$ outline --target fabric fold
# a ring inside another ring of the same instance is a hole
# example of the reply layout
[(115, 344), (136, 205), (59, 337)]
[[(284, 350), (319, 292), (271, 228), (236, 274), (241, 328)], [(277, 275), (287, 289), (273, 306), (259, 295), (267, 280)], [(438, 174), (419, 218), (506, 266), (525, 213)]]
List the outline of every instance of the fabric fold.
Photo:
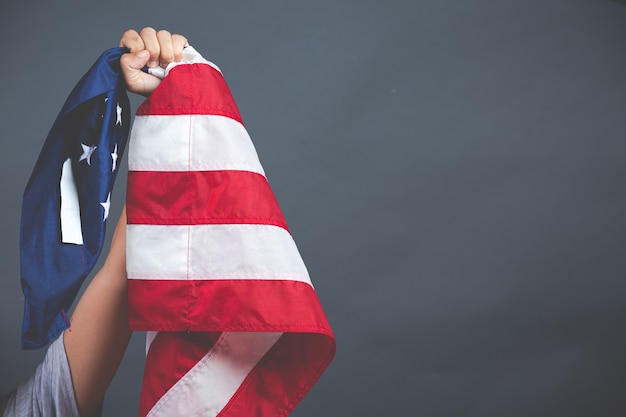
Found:
[(228, 86), (218, 68), (188, 47), (184, 62), (169, 67), (161, 84), (137, 111), (129, 148), (129, 167), (127, 205), (127, 259), (129, 302), (129, 321), (132, 329), (150, 331), (140, 406), (140, 416), (272, 416), (288, 414), (314, 384), (332, 360), (335, 352), (335, 339), (306, 268), (267, 180)]
[(82, 284), (95, 265), (103, 247), (110, 198), (117, 172), (117, 159), (122, 157), (127, 141), (130, 125), (130, 107), (119, 65), (119, 59), (126, 49), (114, 48), (104, 52), (73, 89), (49, 132), (23, 195), (20, 235), (20, 252), (21, 284), (25, 299), (22, 332), (22, 349), (34, 349), (44, 347), (70, 325), (67, 314)]

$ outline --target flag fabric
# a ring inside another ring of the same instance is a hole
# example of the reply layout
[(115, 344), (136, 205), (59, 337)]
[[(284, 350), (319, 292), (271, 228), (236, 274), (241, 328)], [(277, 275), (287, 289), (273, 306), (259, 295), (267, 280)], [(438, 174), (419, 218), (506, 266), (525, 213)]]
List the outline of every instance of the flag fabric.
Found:
[(126, 50), (122, 48), (113, 48), (103, 53), (72, 91), (48, 134), (23, 196), (20, 236), (21, 283), (24, 296), (24, 313), (22, 333), (22, 349), (34, 349), (43, 347), (70, 325), (67, 314), (83, 282), (95, 265), (103, 245), (112, 189), (117, 172), (117, 160), (123, 156), (130, 125), (130, 107), (119, 65), (119, 58)]
[(130, 139), (127, 199), (127, 263), (130, 325), (133, 330), (148, 330), (147, 354), (140, 404), (140, 416), (286, 416), (319, 378), (335, 354), (335, 340), (308, 273), (263, 170), (234, 100), (219, 68), (204, 59), (192, 48), (187, 47), (182, 62), (169, 66), (164, 80), (137, 111)]

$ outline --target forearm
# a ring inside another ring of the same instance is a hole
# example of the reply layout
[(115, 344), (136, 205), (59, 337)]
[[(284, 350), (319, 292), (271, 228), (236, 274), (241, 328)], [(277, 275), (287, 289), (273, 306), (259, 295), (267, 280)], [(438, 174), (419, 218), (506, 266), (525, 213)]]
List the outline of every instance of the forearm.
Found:
[[(131, 335), (127, 319), (127, 285), (125, 244), (126, 214), (125, 208), (121, 215), (113, 236), (110, 250), (104, 265), (92, 280), (77, 305), (71, 319), (71, 326), (64, 334), (64, 342), (72, 376), (72, 380), (80, 416), (90, 416), (100, 403), (123, 357)], [(157, 31), (148, 27), (138, 32), (131, 30), (126, 31), (120, 41), (120, 45), (129, 49), (130, 53), (121, 56), (120, 65), (128, 91), (148, 96), (160, 83), (160, 79), (141, 71), (144, 66), (153, 67), (158, 65), (164, 68), (170, 63), (180, 60), (187, 41), (184, 36), (163, 30)]]
[(64, 341), (71, 372), (78, 408), (81, 416), (89, 416), (101, 402), (108, 387), (115, 374), (124, 354), (131, 335), (127, 320), (127, 286), (125, 247), (126, 214), (124, 209), (121, 215), (113, 236), (109, 253), (103, 267), (94, 277), (81, 298), (71, 318), (71, 326), (64, 334)]

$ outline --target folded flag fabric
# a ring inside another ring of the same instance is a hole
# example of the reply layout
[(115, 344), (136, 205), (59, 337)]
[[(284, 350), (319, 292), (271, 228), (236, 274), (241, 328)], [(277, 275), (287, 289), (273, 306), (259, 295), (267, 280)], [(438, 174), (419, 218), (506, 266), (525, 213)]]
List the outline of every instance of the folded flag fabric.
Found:
[(127, 195), (127, 261), (130, 325), (134, 330), (148, 330), (147, 355), (140, 404), (140, 416), (283, 416), (288, 414), (318, 379), (334, 357), (335, 340), (308, 273), (278, 205), (232, 96), (219, 69), (188, 46), (185, 50), (183, 62), (168, 67), (165, 79), (137, 111), (129, 145), (129, 167)]
[(130, 107), (119, 65), (119, 58), (126, 51), (122, 48), (114, 48), (104, 52), (78, 83), (69, 96), (48, 135), (30, 178), (23, 196), (20, 236), (21, 283), (24, 296), (24, 313), (22, 333), (22, 349), (34, 349), (43, 347), (70, 325), (67, 314), (83, 282), (95, 265), (103, 245), (112, 189), (118, 169), (117, 161), (124, 152), (130, 126)]

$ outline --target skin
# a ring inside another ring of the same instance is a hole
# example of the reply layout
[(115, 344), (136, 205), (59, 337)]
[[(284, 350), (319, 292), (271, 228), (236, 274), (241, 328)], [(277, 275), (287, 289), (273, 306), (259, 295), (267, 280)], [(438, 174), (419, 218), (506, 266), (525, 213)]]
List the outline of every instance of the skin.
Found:
[(120, 61), (127, 88), (131, 92), (147, 96), (157, 87), (161, 80), (140, 70), (146, 65), (150, 68), (160, 66), (164, 69), (169, 63), (181, 60), (183, 47), (188, 45), (187, 40), (184, 36), (170, 33), (164, 30), (157, 31), (147, 26), (138, 33), (133, 30), (126, 31), (120, 41), (119, 46), (128, 48), (131, 53), (123, 55)]
[[(91, 281), (77, 305), (70, 320), (72, 326), (64, 332), (63, 336), (79, 413), (81, 417), (91, 416), (103, 400), (105, 394), (119, 366), (131, 337), (131, 333), (127, 321), (127, 284), (125, 247), (126, 243), (126, 212), (124, 207), (113, 235), (111, 246), (104, 264)], [(162, 80), (140, 70), (145, 66), (152, 67), (160, 66), (164, 68), (170, 63), (181, 60), (183, 47), (189, 44), (184, 36), (146, 27), (139, 32), (128, 30), (122, 36), (119, 45), (127, 48), (131, 51), (121, 57), (120, 63), (128, 91), (146, 96), (150, 95)]]

